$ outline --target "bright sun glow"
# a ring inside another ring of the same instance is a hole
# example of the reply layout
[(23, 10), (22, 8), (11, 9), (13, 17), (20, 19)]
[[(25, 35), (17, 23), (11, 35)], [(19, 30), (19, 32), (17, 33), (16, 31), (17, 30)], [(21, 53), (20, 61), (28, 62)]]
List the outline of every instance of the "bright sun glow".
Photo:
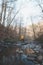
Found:
[[(39, 6), (35, 6), (38, 4), (35, 2), (35, 0), (34, 1), (34, 2), (31, 0), (32, 1), (28, 0), (21, 0), (23, 1), (18, 0), (18, 4), (17, 8), (20, 8), (18, 7), (22, 6), (22, 9), (21, 9), (19, 14), (22, 18), (23, 16), (23, 22), (24, 20), (25, 24), (31, 24), (31, 18), (30, 18), (32, 15), (33, 21), (34, 22), (36, 23), (40, 18), (36, 16), (38, 15), (41, 15), (41, 10)], [(35, 15), (36, 17), (37, 18), (34, 17)], [(21, 5), (20, 6), (20, 4), (21, 4)]]

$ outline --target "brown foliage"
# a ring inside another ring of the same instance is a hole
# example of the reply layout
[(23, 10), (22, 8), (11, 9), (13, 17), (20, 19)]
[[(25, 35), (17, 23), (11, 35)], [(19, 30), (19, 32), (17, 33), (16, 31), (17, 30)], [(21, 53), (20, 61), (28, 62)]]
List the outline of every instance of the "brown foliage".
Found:
[(9, 27), (4, 27), (4, 26), (0, 24), (0, 40), (4, 40), (9, 39), (9, 40), (14, 39), (14, 34), (15, 36), (14, 31), (14, 30)]

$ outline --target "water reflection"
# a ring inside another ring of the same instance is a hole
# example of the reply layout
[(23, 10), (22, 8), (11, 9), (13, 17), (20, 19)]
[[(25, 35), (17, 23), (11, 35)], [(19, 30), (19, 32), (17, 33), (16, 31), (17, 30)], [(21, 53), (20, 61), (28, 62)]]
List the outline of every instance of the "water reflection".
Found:
[[(36, 64), (38, 65), (39, 63), (37, 61), (35, 61), (36, 57), (38, 57), (38, 55), (36, 54), (38, 52), (39, 53), (40, 50), (42, 50), (40, 43), (39, 45), (38, 44), (31, 43), (26, 45), (22, 45), (22, 47), (21, 48), (19, 47), (20, 48), (18, 53), (16, 53), (16, 55), (13, 54), (11, 54), (7, 56), (3, 55), (3, 57), (2, 57), (2, 64), (1, 65), (19, 65), (19, 64), (22, 61), (23, 64), (22, 65), (28, 65), (29, 64), (29, 65), (35, 65)], [(26, 54), (24, 53), (24, 50), (28, 49), (28, 50), (31, 49), (31, 52), (33, 51), (36, 51), (33, 53), (30, 54), (30, 53), (29, 54)], [(38, 59), (40, 59), (40, 57), (42, 57), (42, 56), (39, 56), (39, 58)], [(21, 53), (21, 49), (23, 52)], [(36, 53), (35, 53), (36, 52)], [(42, 61), (43, 62), (43, 61)]]

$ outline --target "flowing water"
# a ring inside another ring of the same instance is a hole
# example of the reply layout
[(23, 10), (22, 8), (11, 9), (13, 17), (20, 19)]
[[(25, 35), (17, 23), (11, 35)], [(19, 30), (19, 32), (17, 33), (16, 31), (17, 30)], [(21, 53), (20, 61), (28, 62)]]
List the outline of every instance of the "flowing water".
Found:
[[(12, 54), (11, 54), (8, 56), (3, 55), (2, 60), (2, 64), (0, 65), (19, 65), (19, 62), (22, 61), (23, 65), (35, 65), (35, 62), (31, 60), (28, 60), (29, 57), (23, 53), (22, 54), (18, 54), (17, 52), (16, 56)], [(36, 52), (40, 52), (39, 51), (41, 48), (40, 44), (38, 45), (33, 43), (29, 43), (31, 44), (23, 45), (22, 48), (18, 43), (19, 47), (21, 47), (21, 49), (24, 50), (27, 48), (29, 48), (35, 50)], [(7, 47), (8, 49), (8, 46)], [(0, 48), (0, 50), (1, 50), (1, 49)], [(0, 62), (1, 62), (1, 61), (0, 60)], [(38, 65), (38, 64), (37, 63), (37, 65)]]

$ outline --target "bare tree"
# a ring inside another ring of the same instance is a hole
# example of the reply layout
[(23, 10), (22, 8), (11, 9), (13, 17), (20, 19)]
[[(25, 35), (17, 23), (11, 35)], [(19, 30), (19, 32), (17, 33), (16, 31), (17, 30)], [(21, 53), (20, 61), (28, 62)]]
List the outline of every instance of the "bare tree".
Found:
[(3, 19), (3, 25), (5, 25), (5, 21), (6, 13), (7, 1), (3, 0), (3, 6), (2, 6), (4, 14)]
[(13, 10), (12, 6), (11, 9), (8, 14), (7, 19), (6, 17), (7, 21), (6, 20), (7, 24), (8, 27), (9, 23), (9, 22), (12, 20), (8, 21), (11, 16), (11, 14)]
[(8, 26), (9, 27), (15, 18), (18, 13), (19, 13), (20, 9), (19, 9), (14, 16)]
[[(35, 0), (40, 8), (41, 8), (42, 14), (42, 20), (43, 18), (43, 6), (41, 5), (42, 3), (42, 0)], [(40, 3), (40, 2), (41, 2), (41, 3)]]
[(33, 30), (34, 36), (34, 40), (36, 38), (35, 33), (35, 31), (33, 22), (32, 15), (31, 18), (30, 16), (31, 20)]

